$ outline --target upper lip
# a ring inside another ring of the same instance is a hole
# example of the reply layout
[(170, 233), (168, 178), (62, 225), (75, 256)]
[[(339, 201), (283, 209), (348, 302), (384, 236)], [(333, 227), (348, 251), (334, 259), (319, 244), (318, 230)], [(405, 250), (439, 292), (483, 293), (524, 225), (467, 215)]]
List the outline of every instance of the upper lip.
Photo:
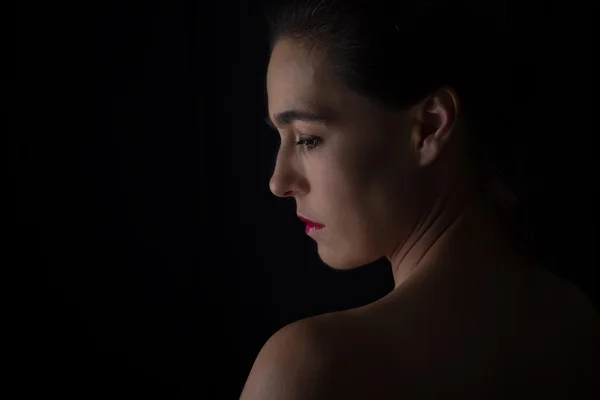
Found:
[(308, 218), (303, 217), (302, 215), (298, 214), (299, 219), (306, 223), (309, 223), (319, 225), (323, 225), (319, 223), (318, 223), (308, 219)]

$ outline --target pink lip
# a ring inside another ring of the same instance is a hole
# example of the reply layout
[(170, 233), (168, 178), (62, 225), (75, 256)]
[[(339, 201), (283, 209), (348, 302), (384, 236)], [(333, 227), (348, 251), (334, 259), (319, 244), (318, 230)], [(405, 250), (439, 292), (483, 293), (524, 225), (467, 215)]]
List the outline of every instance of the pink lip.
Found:
[(302, 221), (306, 223), (305, 232), (308, 234), (321, 229), (325, 227), (325, 225), (317, 223), (301, 216), (302, 215), (298, 215), (298, 216)]

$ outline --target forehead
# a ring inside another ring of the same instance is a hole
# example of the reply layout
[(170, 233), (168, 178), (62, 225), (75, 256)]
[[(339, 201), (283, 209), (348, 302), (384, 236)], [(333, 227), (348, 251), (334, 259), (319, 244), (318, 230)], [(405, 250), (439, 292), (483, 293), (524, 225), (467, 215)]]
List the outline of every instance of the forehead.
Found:
[(269, 108), (273, 112), (289, 108), (299, 107), (322, 106), (333, 107), (339, 105), (342, 98), (341, 94), (344, 90), (343, 86), (339, 84), (329, 69), (324, 55), (318, 51), (311, 51), (301, 42), (289, 39), (283, 39), (276, 44), (271, 55), (267, 75), (267, 88)]

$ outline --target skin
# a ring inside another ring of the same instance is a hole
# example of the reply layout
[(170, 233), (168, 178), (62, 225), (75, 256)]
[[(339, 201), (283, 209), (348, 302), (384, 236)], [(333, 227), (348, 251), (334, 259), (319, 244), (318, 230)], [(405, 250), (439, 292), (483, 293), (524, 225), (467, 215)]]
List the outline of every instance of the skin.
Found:
[[(451, 88), (442, 88), (407, 110), (387, 111), (348, 89), (330, 72), (326, 57), (318, 51), (309, 52), (303, 42), (282, 38), (273, 49), (267, 76), (269, 114), (282, 139), (270, 187), (275, 196), (295, 198), (299, 214), (326, 227), (312, 234), (323, 262), (336, 270), (357, 268), (385, 256), (391, 263), (396, 288), (381, 300), (360, 308), (308, 318), (285, 327), (270, 338), (257, 357), (241, 397), (245, 400), (293, 399), (438, 398), (451, 393), (466, 398), (500, 398), (517, 395), (544, 396), (550, 398), (593, 398), (600, 354), (600, 318), (586, 297), (572, 284), (539, 267), (515, 246), (499, 214), (477, 189), (471, 171), (459, 98)], [(280, 116), (291, 109), (327, 117), (321, 120), (294, 120)], [(296, 145), (298, 139), (313, 139), (308, 148)]]

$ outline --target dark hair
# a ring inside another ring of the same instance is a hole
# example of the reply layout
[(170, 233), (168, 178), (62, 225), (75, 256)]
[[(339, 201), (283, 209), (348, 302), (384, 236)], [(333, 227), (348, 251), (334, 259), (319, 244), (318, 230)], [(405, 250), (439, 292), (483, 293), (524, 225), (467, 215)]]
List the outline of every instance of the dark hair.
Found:
[(314, 49), (324, 52), (334, 73), (351, 89), (390, 109), (402, 109), (414, 104), (442, 86), (451, 86), (460, 98), (463, 114), (472, 134), (473, 154), (477, 159), (482, 183), (486, 185), (503, 210), (514, 214), (519, 210), (515, 186), (510, 188), (503, 176), (503, 161), (515, 162), (510, 156), (513, 149), (510, 125), (511, 105), (516, 104), (514, 96), (519, 95), (513, 90), (516, 44), (513, 39), (506, 3), (496, 0), (477, 1), (421, 0), (401, 1), (367, 0), (276, 0), (271, 2), (268, 12), (271, 51), (280, 38), (293, 38), (305, 42), (310, 52)]

